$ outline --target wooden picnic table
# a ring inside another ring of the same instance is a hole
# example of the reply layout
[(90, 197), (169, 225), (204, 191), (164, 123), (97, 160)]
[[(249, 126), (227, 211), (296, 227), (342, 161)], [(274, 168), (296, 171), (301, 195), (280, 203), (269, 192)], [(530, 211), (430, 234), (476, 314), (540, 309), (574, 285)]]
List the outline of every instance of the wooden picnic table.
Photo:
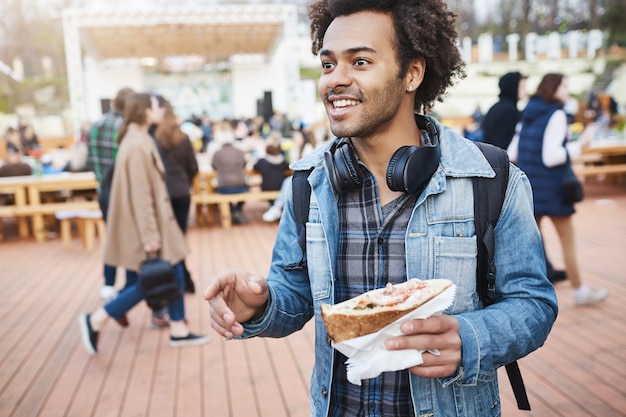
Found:
[(573, 161), (575, 173), (583, 179), (590, 176), (605, 175), (617, 180), (626, 173), (626, 140), (612, 140), (606, 141), (593, 142), (588, 146), (583, 149), (581, 156)]
[[(0, 194), (5, 194), (12, 195), (14, 200), (14, 206), (0, 206), (0, 217), (12, 217), (14, 214), (14, 207), (23, 207), (27, 205), (27, 186), (25, 180), (27, 177), (16, 176), (18, 177), (4, 177), (0, 178)], [(29, 234), (27, 218), (19, 216), (17, 220), (19, 236), (22, 237), (27, 237)]]
[(26, 220), (29, 216), (32, 221), (33, 234), (39, 243), (45, 240), (45, 229), (44, 216), (66, 208), (74, 210), (81, 208), (86, 209), (99, 209), (96, 201), (82, 202), (49, 202), (42, 198), (42, 193), (84, 190), (91, 190), (96, 191), (98, 187), (98, 182), (93, 172), (86, 172), (78, 173), (65, 172), (54, 174), (49, 174), (41, 176), (23, 176), (0, 178), (0, 193), (11, 193), (15, 195), (15, 205), (5, 214), (17, 217), (20, 237), (28, 236), (28, 229)]

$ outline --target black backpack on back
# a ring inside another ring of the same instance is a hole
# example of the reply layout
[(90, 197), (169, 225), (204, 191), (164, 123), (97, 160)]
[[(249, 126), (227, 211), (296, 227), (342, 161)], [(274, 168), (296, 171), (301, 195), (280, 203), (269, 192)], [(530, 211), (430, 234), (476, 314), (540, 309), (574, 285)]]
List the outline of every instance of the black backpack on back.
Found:
[[(489, 162), (496, 174), (495, 178), (473, 177), (474, 211), (474, 218), (477, 242), (477, 267), (476, 276), (478, 293), (486, 306), (493, 302), (490, 294), (495, 291), (495, 266), (494, 257), (495, 239), (494, 230), (501, 211), (508, 183), (509, 171), (509, 160), (506, 151), (493, 145), (477, 142), (473, 142), (481, 151)], [(302, 250), (303, 256), (299, 263), (285, 266), (285, 270), (297, 270), (306, 268), (306, 225), (309, 210), (311, 189), (307, 179), (311, 169), (302, 171), (294, 171), (292, 182), (294, 213), (298, 235), (298, 242)], [(530, 406), (517, 360), (505, 366), (519, 409), (524, 410), (530, 410)]]

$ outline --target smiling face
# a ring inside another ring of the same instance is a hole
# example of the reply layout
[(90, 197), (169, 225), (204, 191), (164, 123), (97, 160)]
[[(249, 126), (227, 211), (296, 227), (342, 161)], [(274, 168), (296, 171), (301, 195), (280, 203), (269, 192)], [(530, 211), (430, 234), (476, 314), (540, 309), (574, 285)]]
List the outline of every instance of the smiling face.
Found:
[(326, 107), (332, 132), (338, 137), (366, 138), (379, 136), (393, 131), (400, 123), (406, 127), (404, 118), (408, 114), (412, 120), (414, 93), (406, 93), (410, 85), (413, 91), (417, 88), (423, 77), (423, 72), (417, 78), (411, 70), (406, 75), (401, 74), (395, 51), (393, 22), (389, 15), (373, 12), (361, 12), (335, 18), (326, 31), (320, 56), (322, 71), (318, 86), (319, 93)]

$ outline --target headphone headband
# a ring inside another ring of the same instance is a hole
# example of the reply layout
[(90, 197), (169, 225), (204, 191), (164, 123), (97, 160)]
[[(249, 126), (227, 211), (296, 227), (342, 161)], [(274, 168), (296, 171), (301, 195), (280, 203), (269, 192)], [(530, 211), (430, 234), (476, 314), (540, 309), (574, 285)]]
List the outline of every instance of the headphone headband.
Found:
[[(436, 127), (426, 116), (415, 114), (415, 120), (418, 127), (426, 133), (426, 137), (422, 136), (423, 140), (421, 146), (402, 146), (391, 156), (386, 173), (386, 183), (391, 190), (412, 193), (421, 193), (438, 167), (440, 160), (439, 137)], [(361, 187), (363, 183), (363, 174), (358, 164), (358, 160), (355, 154), (353, 146), (349, 138), (341, 138), (336, 140), (325, 153), (325, 160), (333, 189), (338, 193)]]

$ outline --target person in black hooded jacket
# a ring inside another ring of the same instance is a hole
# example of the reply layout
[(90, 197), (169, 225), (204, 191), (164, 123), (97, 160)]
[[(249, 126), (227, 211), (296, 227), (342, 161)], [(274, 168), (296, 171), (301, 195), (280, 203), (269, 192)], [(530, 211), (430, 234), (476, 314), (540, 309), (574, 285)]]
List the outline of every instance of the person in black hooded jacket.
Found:
[(501, 77), (499, 81), (500, 94), (499, 99), (488, 111), (484, 118), (482, 126), (483, 132), (483, 142), (490, 143), (506, 150), (510, 143), (515, 133), (515, 129), (520, 117), (521, 112), (517, 109), (517, 102), (525, 98), (526, 94), (525, 85), (526, 77), (518, 72), (509, 72)]
[[(521, 112), (517, 106), (517, 102), (526, 98), (527, 94), (525, 85), (526, 77), (518, 72), (509, 72), (502, 76), (499, 81), (499, 86), (500, 90), (499, 101), (494, 104), (485, 115), (482, 126), (483, 130), (483, 142), (489, 143), (507, 150), (515, 134), (516, 128), (521, 116)], [(556, 270), (546, 256), (547, 274), (550, 281), (554, 283), (565, 280), (567, 276), (566, 272), (562, 270)]]

